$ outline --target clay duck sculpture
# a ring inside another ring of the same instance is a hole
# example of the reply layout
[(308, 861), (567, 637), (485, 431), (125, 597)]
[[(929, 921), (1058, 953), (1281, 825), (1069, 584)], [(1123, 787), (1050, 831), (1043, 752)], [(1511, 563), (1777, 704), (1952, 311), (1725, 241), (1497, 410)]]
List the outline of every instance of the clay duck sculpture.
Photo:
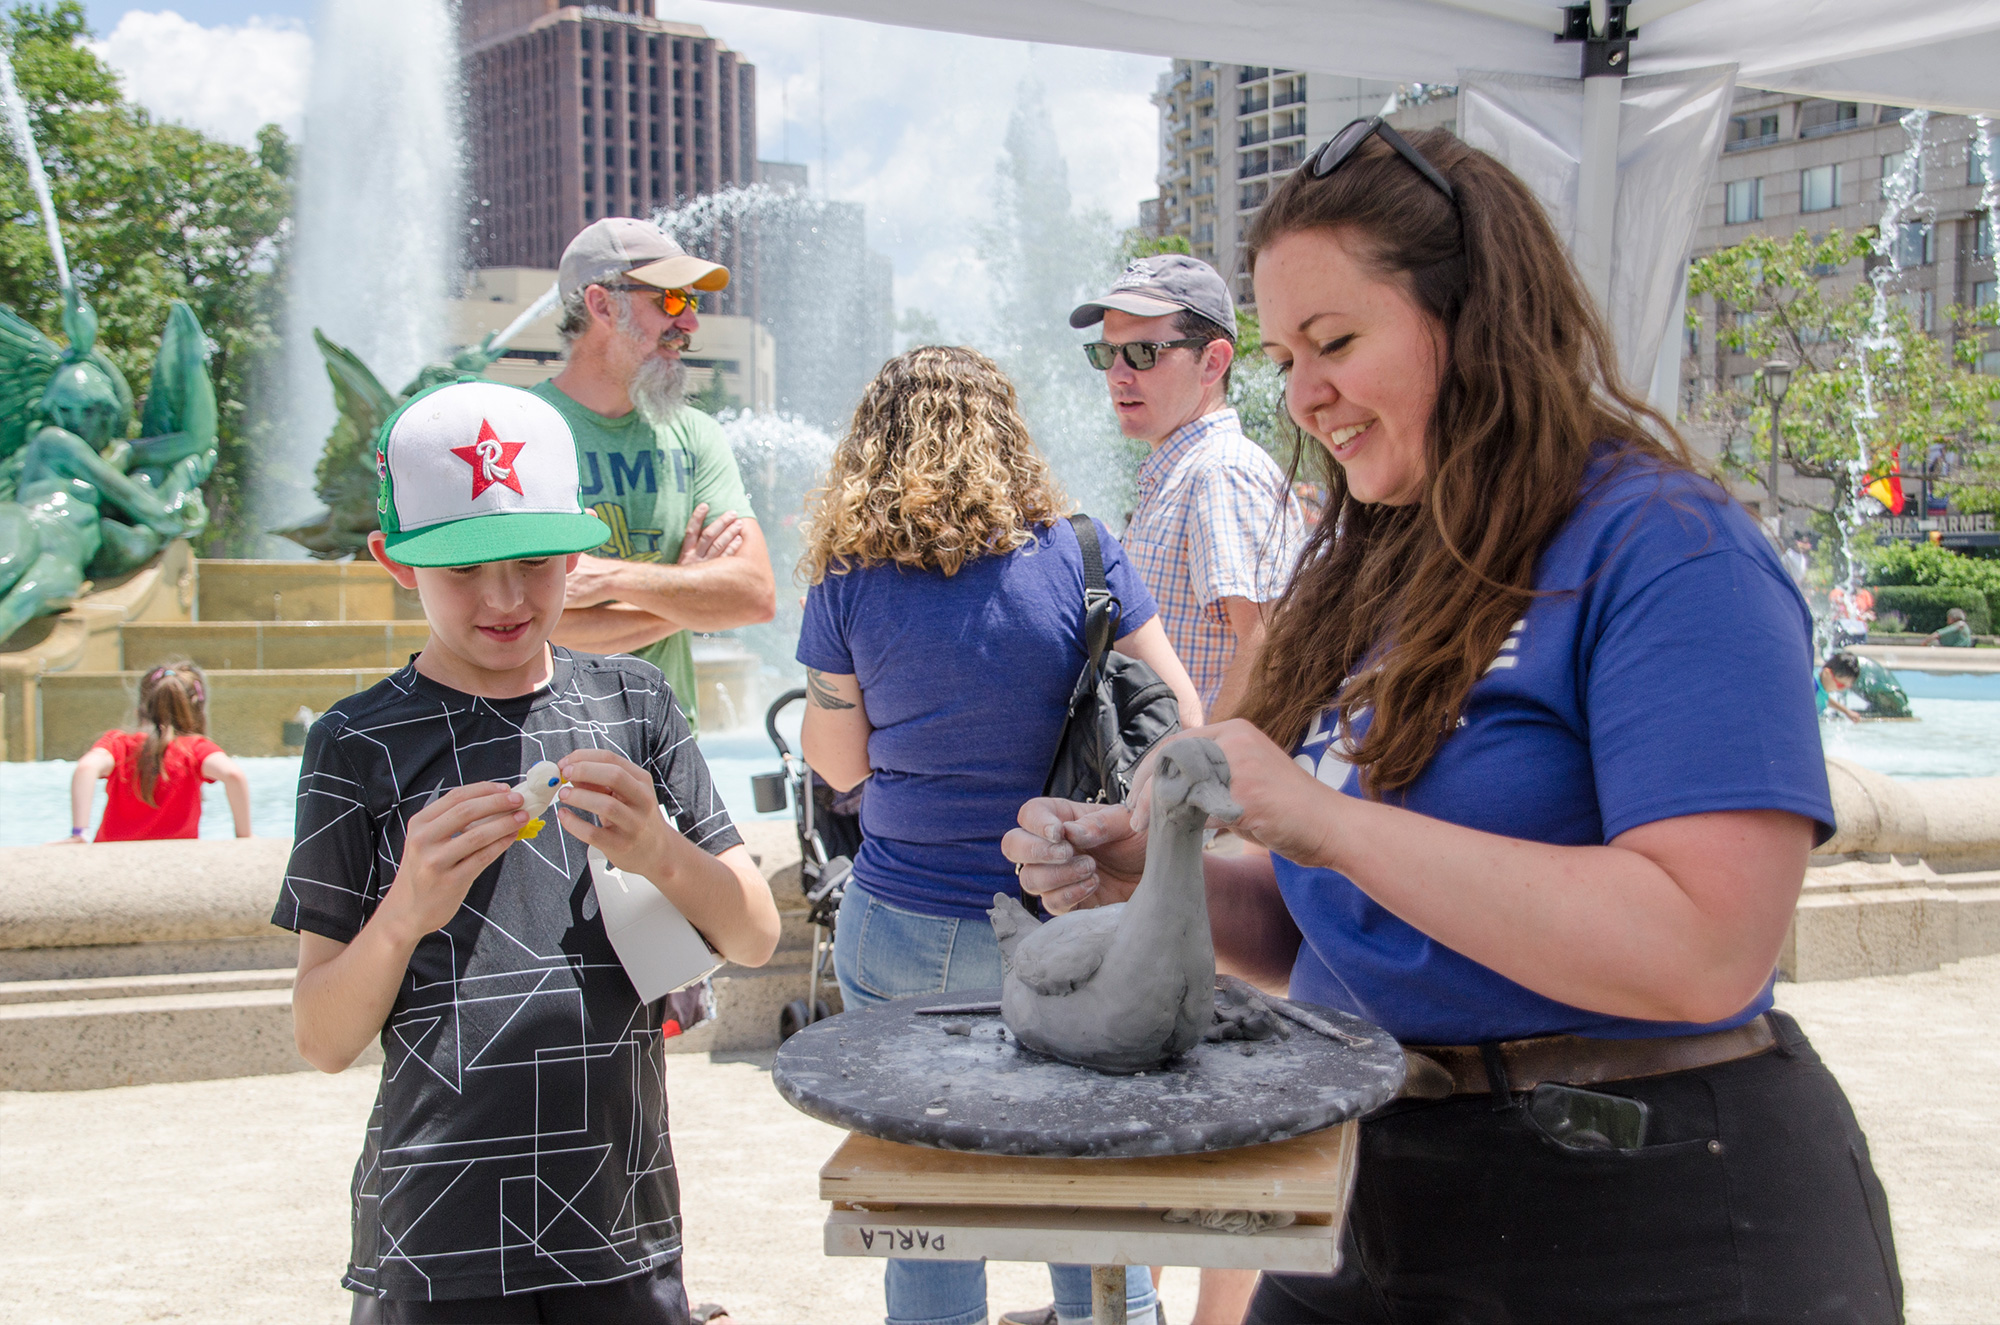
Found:
[(1152, 1070), (1201, 1041), (1214, 1017), (1215, 966), (1202, 865), (1203, 830), (1210, 817), (1233, 822), (1243, 811), (1228, 797), (1229, 767), (1221, 749), (1206, 738), (1186, 738), (1164, 748), (1158, 756), (1151, 789), (1146, 858), (1140, 883), (1128, 902), (1036, 920), (1015, 899), (999, 893), (989, 914), (1001, 952), (1003, 971), (1001, 1010), (1004, 1023), (1022, 1046), (1071, 1063), (1110, 1073), (1127, 1074)]

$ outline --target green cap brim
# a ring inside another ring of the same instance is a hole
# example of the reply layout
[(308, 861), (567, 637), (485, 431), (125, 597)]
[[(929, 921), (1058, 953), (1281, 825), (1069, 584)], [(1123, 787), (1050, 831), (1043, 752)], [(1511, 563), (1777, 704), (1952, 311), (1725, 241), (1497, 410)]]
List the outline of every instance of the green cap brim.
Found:
[(460, 566), (588, 552), (610, 539), (610, 528), (594, 514), (509, 512), (454, 521), (385, 537), (385, 549), (393, 560), (405, 565), (426, 568)]

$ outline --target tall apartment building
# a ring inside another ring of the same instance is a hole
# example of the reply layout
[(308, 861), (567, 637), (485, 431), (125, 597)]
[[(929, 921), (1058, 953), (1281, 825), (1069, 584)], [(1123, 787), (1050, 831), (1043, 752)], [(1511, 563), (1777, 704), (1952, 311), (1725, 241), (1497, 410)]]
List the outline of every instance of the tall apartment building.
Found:
[(1397, 89), (1395, 84), (1292, 70), (1177, 59), (1161, 79), (1153, 100), (1160, 110), (1160, 194), (1141, 206), (1141, 226), (1157, 235), (1178, 234), (1187, 240), (1193, 253), (1216, 266), (1230, 282), (1240, 307), (1252, 304), (1249, 276), (1243, 265), (1241, 238), (1251, 216), (1277, 183), (1304, 161), (1311, 148), (1354, 118), (1376, 113)]
[(614, 215), (644, 216), (684, 199), (756, 180), (755, 68), (699, 26), (656, 18), (653, 0), (612, 0), (586, 5), (574, 0), (470, 0), (459, 7), (461, 58), (466, 90), (466, 135), (471, 158), (475, 267), (554, 268), (568, 240), (593, 219)]
[[(1889, 181), (1910, 147), (1901, 107), (1812, 99), (1744, 89), (1736, 98), (1720, 164), (1692, 245), (1696, 256), (1739, 243), (1753, 233), (1859, 231), (1880, 224)], [(1982, 208), (1983, 177), (1975, 147), (1976, 125), (1965, 116), (1931, 115), (1925, 127), (1916, 176), (1918, 197), (1903, 217), (1893, 244), (1900, 273), (1891, 289), (1918, 327), (1933, 334), (1951, 334), (1950, 309), (1992, 305), (1996, 294), (1993, 225)], [(1732, 353), (1720, 342), (1718, 319), (1732, 314), (1708, 299), (1700, 307), (1703, 326), (1692, 344), (1701, 374), (1716, 382), (1746, 387), (1760, 366)], [(1866, 278), (1865, 263), (1853, 263), (1824, 277), (1829, 286), (1843, 291)], [(2000, 372), (2000, 354), (1987, 333), (1982, 362), (1983, 371)], [(1697, 363), (1684, 365), (1684, 379), (1693, 383)]]

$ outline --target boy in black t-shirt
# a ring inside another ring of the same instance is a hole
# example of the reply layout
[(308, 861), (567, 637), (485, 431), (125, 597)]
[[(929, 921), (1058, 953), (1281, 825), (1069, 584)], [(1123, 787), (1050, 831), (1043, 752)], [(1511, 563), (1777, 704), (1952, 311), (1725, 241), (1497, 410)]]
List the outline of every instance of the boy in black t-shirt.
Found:
[[(719, 799), (664, 677), (643, 660), (574, 654), (548, 644), (575, 554), (605, 540), (604, 524), (580, 508), (574, 440), (557, 412), (529, 392), (465, 381), (413, 397), (378, 435), (382, 527), (369, 549), (399, 583), (420, 593), (432, 633), (423, 651), (396, 675), (337, 705), (311, 729), (302, 765), (295, 844), (274, 921), (302, 936), (293, 1008), (299, 1049), (319, 1069), (340, 1072), (379, 1034), (386, 1064), (354, 1180), (353, 1253), (344, 1284), (355, 1291), (357, 1320), (686, 1322), (677, 1185), (666, 1127), (659, 1004), (642, 1005), (599, 920), (586, 848), (653, 882), (729, 960), (759, 966), (779, 936), (775, 903)], [(532, 819), (515, 784), (540, 760), (555, 761), (564, 782), (545, 819)]]

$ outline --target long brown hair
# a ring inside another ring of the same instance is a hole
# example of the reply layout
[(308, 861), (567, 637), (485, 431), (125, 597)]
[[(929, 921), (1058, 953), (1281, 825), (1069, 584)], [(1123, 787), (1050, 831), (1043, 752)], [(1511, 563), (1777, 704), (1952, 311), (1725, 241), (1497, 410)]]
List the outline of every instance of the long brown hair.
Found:
[(982, 555), (1010, 552), (1031, 541), (1034, 526), (1052, 526), (1066, 513), (1067, 503), (1020, 414), (1014, 385), (990, 358), (967, 347), (923, 346), (889, 359), (866, 389), (847, 433), (835, 448), (828, 477), (808, 498), (809, 520), (801, 566), (812, 584), (857, 564), (891, 563), (954, 574), (964, 563)]
[(166, 750), (182, 735), (206, 733), (206, 682), (200, 667), (184, 660), (154, 667), (141, 678), (137, 704), (139, 721), (148, 729), (138, 757), (137, 777), (139, 797), (147, 804), (154, 804), (154, 793)]
[(1623, 385), (1609, 334), (1536, 197), (1505, 166), (1441, 129), (1408, 139), (1454, 185), (1456, 205), (1377, 137), (1323, 180), (1301, 168), (1282, 184), (1251, 223), (1248, 262), (1280, 237), (1304, 231), (1336, 232), (1362, 264), (1402, 285), (1441, 330), (1440, 382), (1426, 437), (1421, 497), (1409, 507), (1362, 503), (1349, 495), (1343, 472), (1320, 445), (1303, 445), (1323, 470), (1329, 501), (1273, 617), (1243, 715), (1288, 749), (1330, 704), (1346, 737), (1364, 710), (1373, 716), (1350, 756), (1371, 796), (1406, 788), (1418, 778), (1460, 716), (1465, 700), (1529, 604), (1537, 560), (1575, 508), (1594, 444), (1606, 441), (1675, 469), (1693, 465), (1674, 428)]

